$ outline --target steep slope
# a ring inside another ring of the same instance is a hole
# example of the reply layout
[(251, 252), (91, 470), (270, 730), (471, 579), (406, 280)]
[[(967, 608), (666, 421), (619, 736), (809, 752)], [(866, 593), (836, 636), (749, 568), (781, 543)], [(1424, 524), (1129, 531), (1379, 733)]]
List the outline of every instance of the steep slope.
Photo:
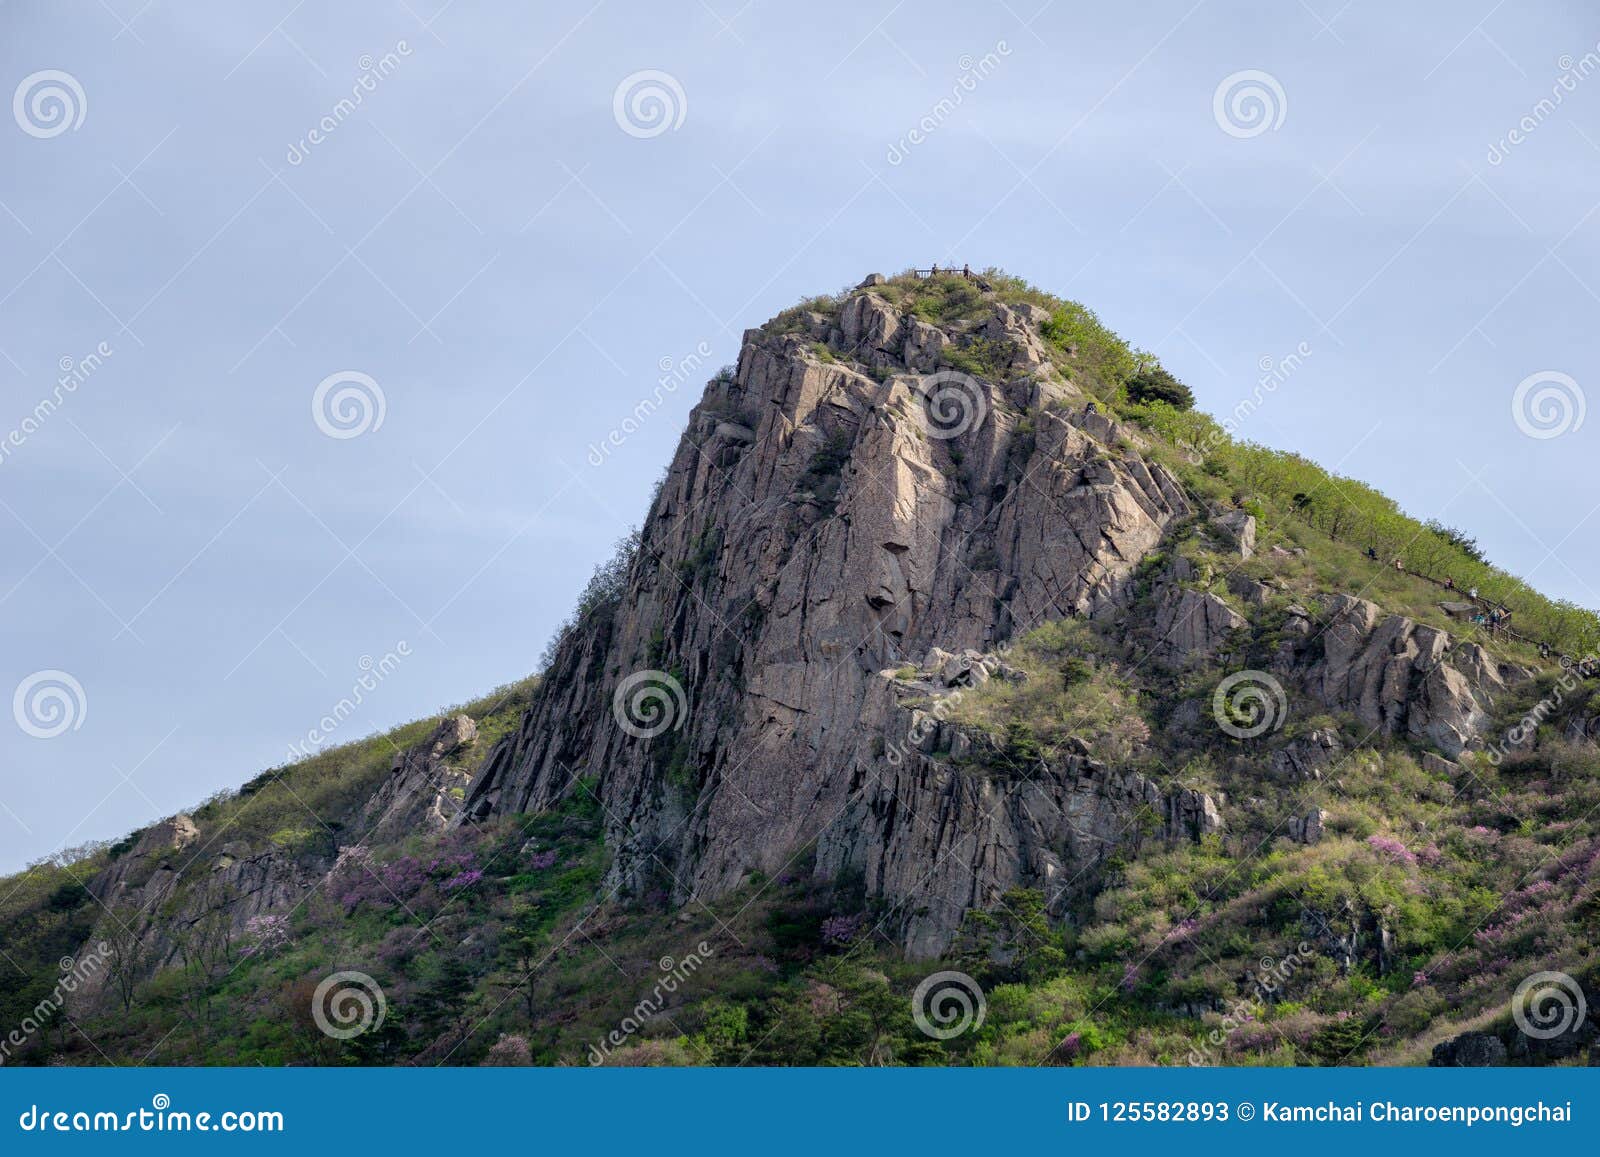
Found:
[[(810, 846), (823, 878), (864, 875), (868, 894), (898, 910), (904, 945), (918, 956), (938, 955), (952, 944), (969, 908), (990, 908), (1011, 887), (1043, 887), (1058, 917), (1087, 870), (1111, 852), (1137, 807), (1161, 810), (1172, 832), (1220, 828), (1214, 801), (1178, 802), (1169, 790), (1072, 755), (1017, 790), (936, 757), (950, 745), (936, 734), (897, 759), (916, 723), (890, 673), (939, 653), (984, 652), (1051, 618), (1124, 616), (1131, 572), (1197, 505), (1136, 429), (1108, 417), (1070, 376), (1076, 354), (1049, 341), (1050, 311), (977, 293), (940, 326), (896, 308), (870, 279), (827, 314), (813, 309), (746, 336), (736, 371), (710, 383), (652, 506), (616, 604), (571, 629), (555, 655), (544, 696), (481, 770), (468, 793), (468, 818), (541, 810), (566, 797), (575, 778), (597, 776), (614, 859), (608, 883), (631, 895), (665, 887), (678, 903), (713, 901), (756, 873), (779, 874)], [(1378, 607), (1357, 599), (1335, 608), (1318, 657), (1290, 654), (1283, 662), (1323, 704), (1456, 755), (1477, 731), (1499, 676), (1471, 644), (1458, 655), (1471, 677), (1447, 660), (1447, 634), (1396, 618), (1377, 629)], [(1187, 590), (1176, 577), (1163, 586), (1151, 648), (1171, 661), (1212, 656), (1220, 635), (1246, 621), (1217, 597)], [(1216, 524), (1235, 539), (1255, 519), (1234, 511)]]
[[(947, 1063), (1565, 1062), (1595, 1036), (1582, 1017), (1551, 1036), (1529, 1036), (1510, 1003), (1524, 976), (1559, 969), (1595, 1007), (1594, 905), (1600, 859), (1600, 690), (1583, 661), (1600, 636), (1593, 614), (1547, 600), (1487, 564), (1459, 531), (1409, 520), (1380, 495), (1298, 459), (1234, 441), (1184, 404), (1183, 389), (1077, 306), (993, 274), (882, 279), (796, 307), (745, 336), (738, 363), (709, 382), (639, 531), (592, 583), (539, 678), (407, 727), (276, 770), (116, 844), (79, 849), (2, 884), (0, 930), (14, 974), (0, 974), (0, 1010), (36, 1027), (0, 1061), (318, 1062)], [(967, 971), (989, 999), (989, 1023), (960, 1039), (933, 1039), (910, 1001), (939, 959)], [(389, 1013), (350, 1038), (329, 1032), (313, 1001), (332, 976), (370, 981)], [(1470, 585), (1515, 608), (1523, 638), (1462, 619), (1458, 592)], [(56, 960), (77, 960), (65, 995)]]
[[(1169, 471), (1146, 463), (1113, 423), (1084, 416), (1079, 393), (1042, 359), (1034, 329), (1045, 311), (995, 303), (986, 322), (940, 329), (906, 316), (869, 290), (851, 298), (836, 318), (809, 313), (803, 333), (747, 332), (736, 374), (714, 382), (698, 407), (650, 513), (616, 613), (577, 625), (557, 652), (542, 700), (487, 763), (468, 793), (469, 816), (542, 810), (565, 796), (576, 778), (597, 774), (615, 856), (610, 881), (635, 894), (666, 885), (679, 902), (722, 896), (753, 872), (779, 873), (806, 844), (828, 839), (822, 872), (871, 871), (877, 891), (893, 904), (910, 898), (916, 866), (884, 870), (897, 856), (879, 839), (855, 838), (889, 767), (882, 749), (910, 727), (885, 672), (943, 650), (986, 649), (1045, 618), (1105, 612), (1116, 603), (1132, 569), (1189, 505)], [(965, 910), (1039, 874), (1040, 864), (1017, 861), (1022, 834), (974, 814), (950, 816), (937, 840), (976, 875), (948, 892), (919, 945), (936, 952), (947, 944)], [(929, 385), (917, 371), (933, 368), (938, 349), (964, 345), (997, 361), (993, 380), (952, 374)], [(641, 725), (628, 714), (658, 693), (670, 727)], [(940, 809), (932, 797), (900, 813), (905, 823), (928, 825)]]

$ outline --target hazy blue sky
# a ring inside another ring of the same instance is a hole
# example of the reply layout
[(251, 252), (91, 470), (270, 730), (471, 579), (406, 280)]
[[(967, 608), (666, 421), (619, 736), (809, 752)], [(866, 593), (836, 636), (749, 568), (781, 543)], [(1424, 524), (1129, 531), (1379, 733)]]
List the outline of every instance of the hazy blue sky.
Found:
[[(11, 0), (0, 8), (0, 89), (20, 92), (0, 124), (0, 616), (0, 692), (45, 690), (39, 672), (71, 675), (72, 722), (24, 713), (0, 729), (0, 870), (86, 838), (114, 837), (273, 765), (387, 652), (410, 651), (331, 741), (353, 739), (527, 674), (589, 572), (642, 509), (707, 375), (735, 357), (740, 333), (802, 297), (931, 260), (1001, 266), (1091, 306), (1126, 338), (1157, 353), (1218, 414), (1252, 393), (1261, 359), (1312, 353), (1246, 422), (1242, 435), (1310, 455), (1476, 535), (1493, 558), (1556, 595), (1600, 606), (1594, 466), (1600, 420), (1552, 410), (1559, 437), (1530, 438), (1512, 415), (1517, 384), (1547, 371), (1572, 401), (1596, 381), (1600, 11), (1575, 3), (1043, 3), (621, 3), (522, 6), (452, 3), (224, 4)], [(358, 437), (328, 437), (312, 414), (318, 384), (345, 370), (369, 376), (385, 403)], [(597, 467), (587, 459), (672, 362), (709, 347), (706, 368)], [(1270, 109), (1215, 101), (1224, 79), (1253, 69)], [(623, 79), (650, 69), (669, 110), (615, 101)], [(56, 378), (103, 346), (110, 353), (70, 392)]]

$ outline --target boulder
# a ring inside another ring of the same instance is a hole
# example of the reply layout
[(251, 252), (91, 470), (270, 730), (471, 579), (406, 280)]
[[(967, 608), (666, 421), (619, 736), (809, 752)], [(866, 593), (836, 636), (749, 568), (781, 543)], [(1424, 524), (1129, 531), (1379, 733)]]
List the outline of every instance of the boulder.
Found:
[(871, 351), (891, 351), (898, 352), (895, 341), (901, 322), (900, 315), (889, 302), (875, 293), (867, 292), (850, 298), (841, 312), (840, 323), (847, 354), (858, 356)]
[(1426, 751), (1421, 754), (1420, 762), (1424, 770), (1437, 775), (1453, 776), (1460, 772), (1461, 768), (1459, 764), (1444, 758), (1436, 753), (1430, 751)]
[(1435, 1046), (1429, 1064), (1433, 1067), (1492, 1067), (1505, 1065), (1507, 1061), (1507, 1048), (1499, 1037), (1486, 1032), (1467, 1032)]
[(1012, 350), (1010, 364), (1012, 368), (1024, 371), (1035, 371), (1048, 362), (1047, 351), (1037, 332), (1037, 323), (1030, 322), (1031, 313), (1025, 313), (1015, 307), (997, 303), (990, 319), (981, 332), (983, 337), (990, 342), (1002, 344)]
[(1236, 509), (1227, 511), (1212, 520), (1212, 524), (1235, 548), (1243, 559), (1250, 559), (1255, 552), (1257, 528), (1255, 517), (1243, 510)]
[(1331, 729), (1318, 729), (1291, 741), (1271, 754), (1269, 765), (1275, 776), (1290, 783), (1300, 783), (1321, 780), (1325, 769), (1343, 755), (1344, 751), (1337, 733)]
[(1264, 605), (1273, 594), (1274, 587), (1266, 582), (1256, 580), (1237, 572), (1231, 572), (1226, 579), (1228, 590), (1247, 603), (1256, 606)]
[(1291, 840), (1309, 845), (1317, 843), (1324, 837), (1327, 814), (1323, 808), (1312, 808), (1304, 817), (1292, 817), (1285, 826)]
[(1168, 583), (1162, 585), (1157, 595), (1153, 628), (1156, 640), (1152, 649), (1170, 662), (1181, 664), (1204, 660), (1213, 656), (1228, 643), (1232, 634), (1246, 627), (1248, 622), (1217, 595)]
[(1337, 595), (1328, 598), (1328, 624), (1321, 634), (1322, 654), (1303, 672), (1308, 691), (1326, 706), (1355, 715), (1361, 722), (1388, 735), (1434, 746), (1454, 758), (1488, 725), (1493, 695), (1505, 686), (1496, 667), (1474, 643), (1455, 646), (1449, 634), (1398, 615), (1386, 615), (1373, 603), (1353, 596)]
[(943, 352), (950, 344), (950, 340), (941, 329), (912, 316), (906, 320), (903, 330), (903, 361), (908, 369), (923, 373), (932, 372), (939, 367)]

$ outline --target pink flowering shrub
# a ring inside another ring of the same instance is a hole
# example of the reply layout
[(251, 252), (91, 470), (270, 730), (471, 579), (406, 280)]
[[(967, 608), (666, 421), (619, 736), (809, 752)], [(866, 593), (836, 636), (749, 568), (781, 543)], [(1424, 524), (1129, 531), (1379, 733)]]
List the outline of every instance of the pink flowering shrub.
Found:
[(1403, 843), (1390, 837), (1375, 834), (1368, 837), (1367, 842), (1374, 850), (1396, 862), (1410, 865), (1417, 863), (1417, 856), (1408, 849)]
[(834, 915), (823, 920), (820, 931), (822, 942), (831, 947), (842, 947), (852, 942), (861, 931), (866, 918), (860, 914), (851, 915)]
[(1163, 942), (1174, 942), (1187, 940), (1199, 927), (1199, 920), (1190, 916), (1170, 928)]
[(484, 874), (475, 851), (459, 848), (459, 840), (456, 848), (444, 847), (438, 854), (426, 857), (403, 855), (380, 866), (373, 865), (370, 856), (341, 856), (330, 881), (332, 893), (348, 914), (362, 907), (377, 906), (412, 905), (424, 891), (436, 888), (445, 892), (456, 892), (480, 881)]
[(533, 1065), (531, 1049), (528, 1040), (521, 1035), (501, 1034), (496, 1044), (490, 1047), (482, 1065), (492, 1067), (524, 1067)]
[(266, 914), (252, 917), (247, 921), (243, 934), (244, 945), (243, 956), (265, 955), (288, 943), (290, 936), (289, 919), (287, 915)]

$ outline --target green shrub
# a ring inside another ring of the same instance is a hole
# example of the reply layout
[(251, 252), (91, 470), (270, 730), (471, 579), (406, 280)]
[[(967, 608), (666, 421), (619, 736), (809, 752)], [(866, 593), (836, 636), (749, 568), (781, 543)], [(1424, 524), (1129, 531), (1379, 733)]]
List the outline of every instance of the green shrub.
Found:
[(940, 355), (942, 363), (961, 372), (977, 377), (990, 378), (1002, 377), (1010, 365), (1016, 351), (1014, 344), (1008, 341), (975, 337), (960, 345), (947, 345)]
[(1117, 335), (1102, 323), (1093, 311), (1078, 303), (1063, 302), (1040, 327), (1042, 335), (1067, 357), (1070, 365), (1090, 378), (1105, 394), (1113, 391), (1135, 371), (1138, 364), (1133, 350)]
[(1159, 364), (1142, 368), (1127, 380), (1125, 387), (1128, 400), (1137, 405), (1145, 405), (1158, 402), (1168, 405), (1179, 411), (1187, 411), (1193, 408), (1194, 398), (1191, 390)]

